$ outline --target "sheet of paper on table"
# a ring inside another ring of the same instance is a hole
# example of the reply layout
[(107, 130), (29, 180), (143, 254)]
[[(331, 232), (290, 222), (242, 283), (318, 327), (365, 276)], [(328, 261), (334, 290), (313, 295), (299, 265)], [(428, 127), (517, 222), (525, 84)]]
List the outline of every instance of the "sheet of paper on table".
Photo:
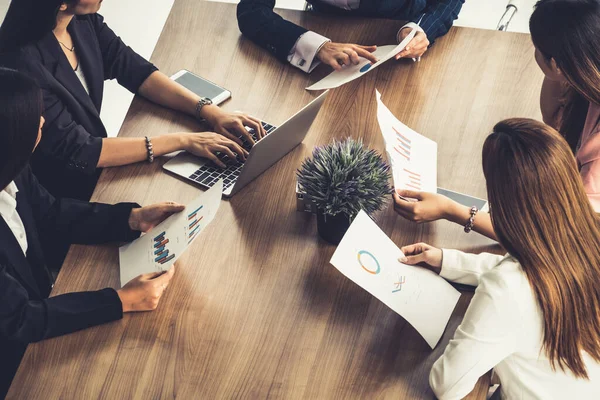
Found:
[(432, 348), (436, 346), (460, 297), (460, 293), (441, 277), (429, 270), (400, 263), (398, 259), (403, 256), (402, 252), (364, 211), (360, 211), (334, 253), (330, 263), (346, 276), (385, 304), (401, 316), (415, 328)]
[(173, 215), (133, 242), (119, 248), (120, 274), (121, 287), (140, 274), (167, 271), (213, 219), (219, 208), (223, 186), (223, 181), (219, 180), (216, 184), (193, 201), (181, 212)]
[(319, 90), (330, 89), (338, 87), (360, 77), (373, 70), (402, 51), (414, 37), (417, 33), (417, 29), (412, 29), (408, 36), (398, 45), (390, 45), (380, 46), (372, 53), (380, 60), (374, 64), (361, 56), (359, 64), (345, 66), (341, 71), (334, 71), (330, 74), (314, 84), (306, 88), (306, 90)]
[(381, 95), (376, 89), (377, 109), (377, 117), (384, 140), (387, 154), (392, 168), (392, 174), (395, 188), (399, 189), (437, 193), (437, 143), (419, 134), (398, 120), (385, 105), (381, 100)]

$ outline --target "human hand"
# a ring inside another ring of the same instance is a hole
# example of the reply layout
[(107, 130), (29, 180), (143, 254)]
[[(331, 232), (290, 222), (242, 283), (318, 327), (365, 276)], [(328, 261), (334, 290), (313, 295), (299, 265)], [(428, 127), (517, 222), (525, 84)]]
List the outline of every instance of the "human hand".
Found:
[[(439, 194), (406, 190), (398, 190), (393, 194), (394, 202), (394, 210), (403, 217), (411, 221), (419, 223), (435, 221), (441, 219), (448, 219), (454, 207), (454, 202), (445, 196)], [(416, 201), (410, 201), (405, 198), (416, 199)]]
[(243, 143), (242, 138), (253, 146), (255, 142), (251, 135), (245, 127), (253, 129), (256, 133), (258, 140), (266, 136), (266, 132), (262, 125), (260, 120), (242, 113), (229, 113), (214, 105), (202, 107), (202, 117), (206, 119), (213, 128), (215, 132), (235, 142), (241, 146)]
[(168, 271), (155, 273), (143, 274), (133, 279), (117, 292), (122, 303), (123, 312), (151, 311), (156, 309), (162, 296), (174, 274), (175, 264)]
[(132, 230), (137, 231), (146, 232), (150, 230), (170, 216), (184, 210), (186, 206), (172, 202), (164, 202), (144, 207), (133, 209), (131, 212), (129, 219), (129, 225)]
[[(422, 56), (427, 50), (430, 43), (425, 33), (419, 30), (414, 37), (407, 45), (404, 50), (403, 50), (394, 57), (397, 61), (401, 58), (418, 58)], [(399, 36), (400, 41), (404, 40), (411, 32), (413, 28), (407, 27), (401, 30), (398, 36)]]
[(442, 264), (443, 254), (442, 250), (429, 245), (425, 243), (419, 243), (407, 246), (406, 246), (401, 249), (405, 256), (405, 257), (399, 259), (400, 262), (410, 265), (416, 265), (420, 263), (426, 264), (429, 269), (438, 274), (440, 273)]
[(226, 154), (232, 160), (238, 159), (243, 162), (249, 153), (241, 147), (241, 145), (223, 136), (213, 132), (201, 132), (199, 133), (185, 134), (183, 148), (187, 151), (197, 156), (207, 158), (217, 165), (222, 168), (226, 168), (226, 165), (214, 154), (218, 152)]
[(316, 56), (323, 63), (331, 66), (336, 70), (341, 70), (343, 66), (352, 64), (357, 65), (360, 61), (360, 56), (368, 60), (372, 63), (375, 63), (379, 60), (372, 54), (377, 48), (377, 46), (367, 46), (345, 43), (326, 42), (320, 49)]

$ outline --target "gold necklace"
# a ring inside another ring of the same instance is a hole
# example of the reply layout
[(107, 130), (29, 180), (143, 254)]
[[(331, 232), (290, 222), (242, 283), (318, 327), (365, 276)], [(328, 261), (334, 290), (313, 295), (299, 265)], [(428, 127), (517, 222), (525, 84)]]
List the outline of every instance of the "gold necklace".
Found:
[(64, 42), (58, 41), (64, 48), (71, 52), (73, 52), (75, 48), (75, 47), (74, 43), (73, 46), (70, 48), (63, 43)]

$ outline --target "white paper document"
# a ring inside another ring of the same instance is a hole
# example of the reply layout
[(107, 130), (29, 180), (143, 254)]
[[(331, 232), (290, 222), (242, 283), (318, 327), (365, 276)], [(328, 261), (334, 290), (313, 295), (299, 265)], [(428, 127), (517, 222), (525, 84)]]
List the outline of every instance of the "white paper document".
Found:
[(353, 64), (346, 66), (341, 71), (335, 71), (314, 84), (306, 88), (308, 90), (320, 90), (336, 88), (355, 79), (360, 77), (373, 70), (402, 51), (414, 37), (417, 33), (417, 29), (412, 29), (408, 36), (398, 45), (392, 45), (380, 46), (372, 53), (380, 60), (374, 64), (361, 56), (359, 64), (355, 65)]
[(353, 222), (337, 248), (330, 262), (334, 266), (347, 277), (370, 293), (400, 315), (418, 331), (433, 349), (440, 339), (461, 294), (441, 277), (424, 268), (402, 264), (397, 260), (404, 255), (400, 250), (365, 212), (361, 211)]
[(223, 186), (223, 181), (219, 180), (216, 184), (193, 201), (181, 212), (173, 215), (133, 242), (119, 248), (120, 274), (121, 287), (138, 275), (169, 270), (178, 258), (199, 235), (215, 216), (219, 208)]
[(437, 143), (421, 135), (399, 121), (384, 104), (381, 100), (381, 94), (376, 90), (377, 108), (377, 117), (384, 140), (387, 154), (392, 168), (392, 173), (395, 189), (422, 191), (433, 193), (437, 193)]

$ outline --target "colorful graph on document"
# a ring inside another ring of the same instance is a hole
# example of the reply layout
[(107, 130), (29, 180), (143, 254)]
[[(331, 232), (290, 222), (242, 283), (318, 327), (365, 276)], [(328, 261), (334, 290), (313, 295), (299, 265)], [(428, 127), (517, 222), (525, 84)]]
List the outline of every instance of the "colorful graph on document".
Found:
[(166, 235), (166, 232), (163, 232), (157, 236), (153, 240), (153, 247), (154, 261), (159, 264), (164, 264), (170, 261), (175, 257), (175, 253), (170, 253), (169, 248), (168, 250), (169, 239)]
[(422, 178), (420, 174), (412, 171), (405, 168), (403, 168), (404, 180), (405, 186), (409, 188), (415, 190), (420, 191), (422, 190), (422, 186), (421, 181)]
[(371, 252), (364, 250), (359, 251), (357, 256), (360, 266), (367, 272), (371, 274), (376, 275), (381, 272), (381, 267), (379, 262), (375, 256)]
[(406, 279), (405, 276), (399, 276), (397, 280), (393, 284), (394, 288), (392, 291), (392, 293), (400, 292), (402, 290), (402, 286), (406, 283)]
[(195, 210), (188, 215), (188, 219), (187, 240), (189, 245), (194, 238), (195, 238), (199, 231), (200, 226), (200, 222), (204, 217), (198, 215), (199, 211), (204, 207), (202, 205)]
[(410, 162), (411, 158), (412, 141), (400, 133), (396, 128), (392, 127), (392, 128), (396, 134), (396, 141), (394, 144), (394, 150), (409, 162)]

